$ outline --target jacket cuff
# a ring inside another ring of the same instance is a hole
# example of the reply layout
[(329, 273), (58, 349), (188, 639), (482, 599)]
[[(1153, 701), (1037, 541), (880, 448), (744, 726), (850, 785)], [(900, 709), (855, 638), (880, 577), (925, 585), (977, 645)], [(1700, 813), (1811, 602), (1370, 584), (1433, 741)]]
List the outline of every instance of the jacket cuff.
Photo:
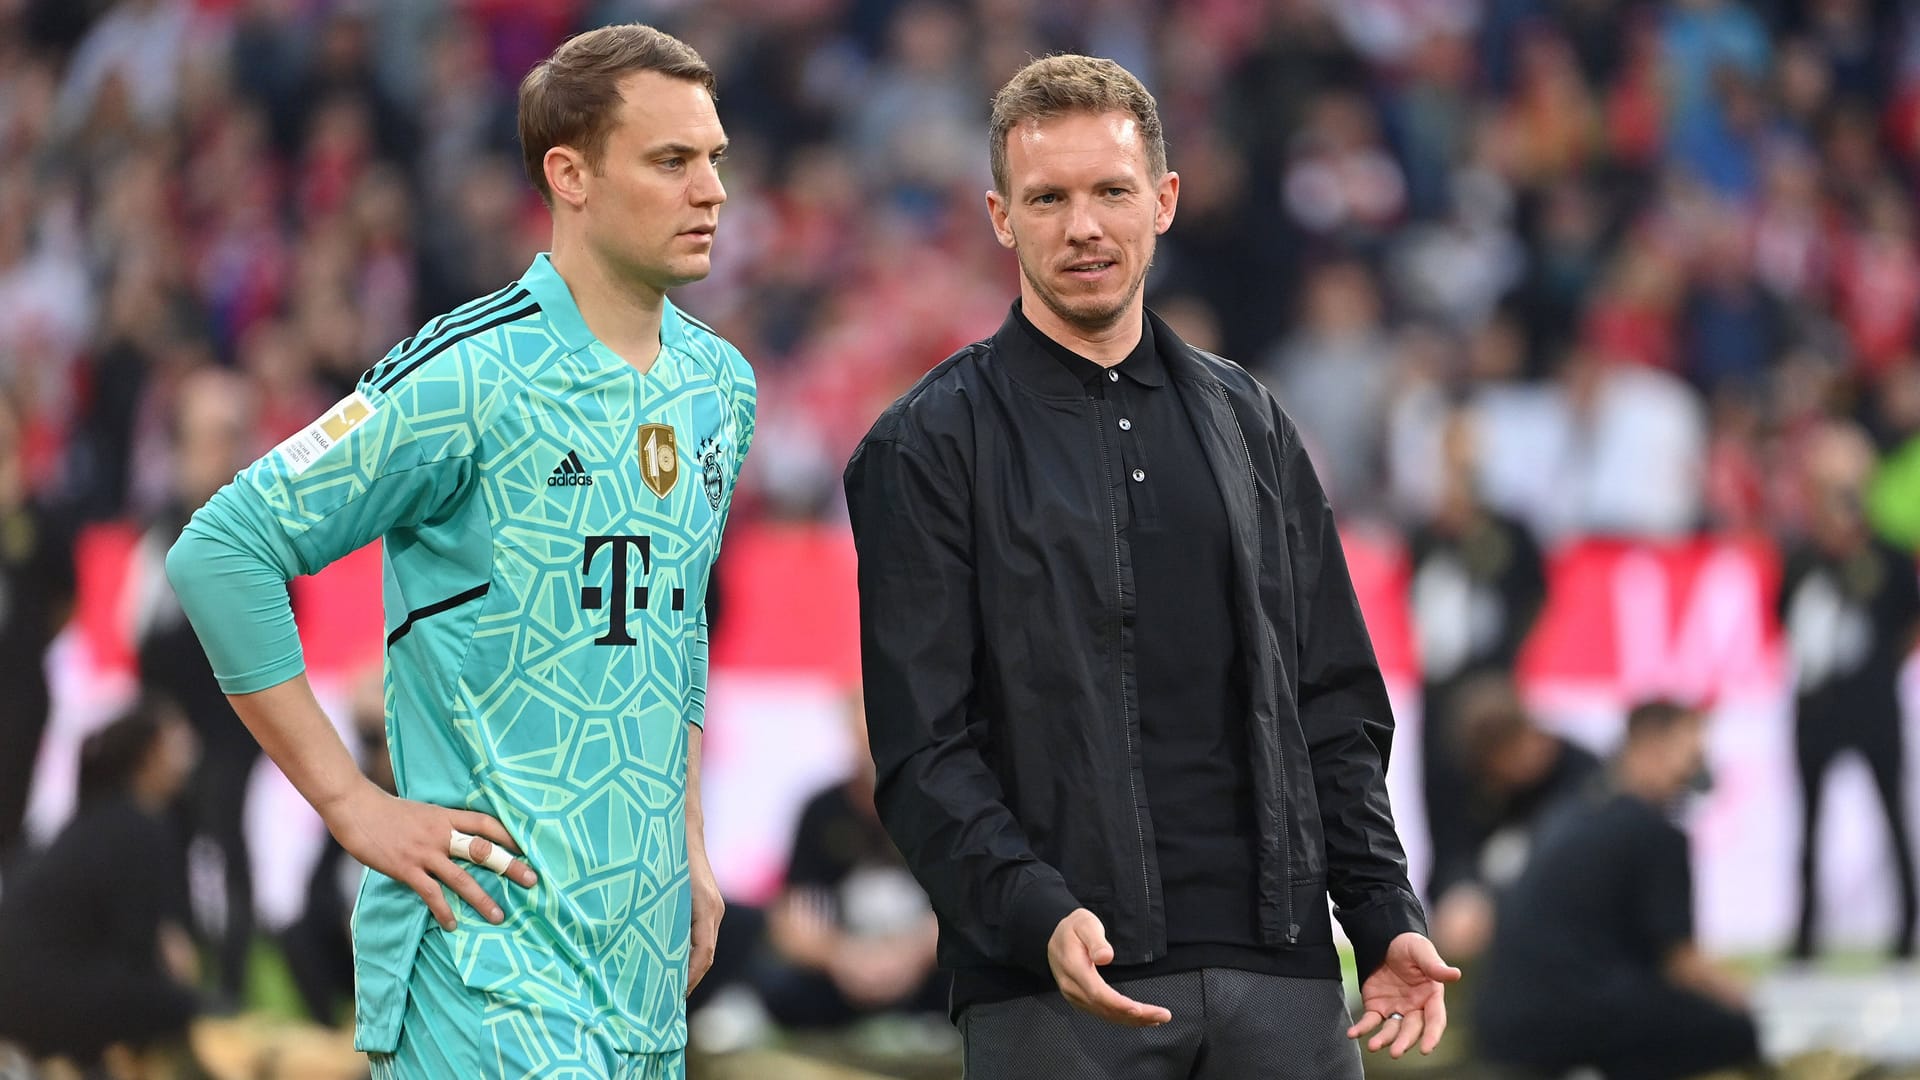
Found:
[(1048, 958), (1048, 945), (1061, 920), (1082, 906), (1057, 875), (1047, 875), (1032, 881), (1020, 893), (1013, 906), (1009, 928), (1009, 939), (1013, 952), (1011, 959), (1022, 967), (1047, 977), (1051, 981), (1053, 977)]
[(1396, 890), (1387, 896), (1359, 908), (1338, 911), (1337, 915), (1344, 931), (1354, 947), (1357, 978), (1363, 983), (1385, 960), (1389, 945), (1401, 933), (1412, 932), (1426, 935), (1428, 931), (1423, 909), (1417, 899), (1409, 893)]

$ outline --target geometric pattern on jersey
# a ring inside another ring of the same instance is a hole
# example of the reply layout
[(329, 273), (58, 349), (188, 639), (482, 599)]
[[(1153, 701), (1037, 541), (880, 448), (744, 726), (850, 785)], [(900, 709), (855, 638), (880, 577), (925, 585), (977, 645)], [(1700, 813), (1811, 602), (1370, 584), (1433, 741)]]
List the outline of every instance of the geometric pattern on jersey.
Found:
[(512, 1080), (685, 1080), (684, 1052), (678, 1050), (655, 1054), (624, 1053), (613, 1046), (604, 1033), (537, 1008), (508, 1012), (489, 1008), (465, 987), (435, 940), (424, 942), (412, 976), (400, 1040), (393, 1052), (370, 1054), (372, 1080), (439, 1080), (470, 1077)]
[[(561, 279), (543, 254), (514, 286), (430, 322), (360, 380), (354, 425), (316, 458), (271, 453), (243, 477), (313, 568), (384, 535), (388, 735), (399, 791), (408, 798), (483, 811), (501, 818), (541, 877), (531, 891), (479, 872), (507, 919), (493, 927), (448, 891), (459, 924), (446, 945), (461, 978), (501, 1019), (532, 1008), (605, 1033), (622, 1053), (661, 1053), (682, 1047), (691, 902), (685, 834), (686, 722), (704, 719), (705, 650), (703, 602), (735, 483), (753, 434), (754, 378), (742, 356), (705, 326), (666, 305), (659, 357), (644, 376), (592, 338)], [(357, 1046), (387, 1052), (397, 1043), (411, 967), (424, 936), (444, 934), (409, 887), (369, 872), (355, 911)], [(640, 433), (652, 424), (672, 428), (674, 454), (643, 461)]]

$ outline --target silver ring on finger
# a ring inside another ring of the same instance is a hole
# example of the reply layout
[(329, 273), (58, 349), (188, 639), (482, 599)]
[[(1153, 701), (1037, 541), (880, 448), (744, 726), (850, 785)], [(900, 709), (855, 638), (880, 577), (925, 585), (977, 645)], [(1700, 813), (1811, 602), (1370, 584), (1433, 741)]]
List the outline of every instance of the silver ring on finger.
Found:
[(1404, 1019), (1403, 1013), (1398, 1012), (1394, 1012), (1387, 1015), (1387, 1020), (1392, 1021), (1399, 1021)]

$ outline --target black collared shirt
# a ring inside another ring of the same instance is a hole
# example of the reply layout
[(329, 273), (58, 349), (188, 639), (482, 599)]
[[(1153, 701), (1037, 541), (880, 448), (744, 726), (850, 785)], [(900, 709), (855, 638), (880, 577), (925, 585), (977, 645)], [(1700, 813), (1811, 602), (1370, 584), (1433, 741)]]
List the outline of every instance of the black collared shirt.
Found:
[(1193, 946), (1257, 946), (1255, 823), (1244, 689), (1240, 687), (1231, 599), (1233, 576), (1230, 524), (1219, 487), (1179, 393), (1158, 355), (1150, 327), (1127, 358), (1109, 369), (1077, 354), (1038, 331), (1021, 313), (1020, 322), (1042, 348), (1078, 377), (1090, 396), (1104, 399), (1107, 446), (1114, 456), (1113, 480), (1131, 553), (1136, 601), (1134, 626), (1143, 763), (1166, 916), (1170, 956), (1152, 967), (1157, 971), (1218, 964), (1217, 952), (1195, 963)]

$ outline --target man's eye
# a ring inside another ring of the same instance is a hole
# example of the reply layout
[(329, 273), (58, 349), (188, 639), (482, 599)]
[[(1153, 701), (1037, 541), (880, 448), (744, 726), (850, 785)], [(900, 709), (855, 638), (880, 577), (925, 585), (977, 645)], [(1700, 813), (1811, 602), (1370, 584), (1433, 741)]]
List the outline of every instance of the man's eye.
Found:
[(1050, 205), (1057, 201), (1057, 195), (1051, 194), (1042, 194), (1034, 198), (1033, 202), (1038, 205)]
[(684, 167), (684, 160), (680, 158), (665, 159), (661, 163), (661, 167), (669, 171), (676, 171)]

